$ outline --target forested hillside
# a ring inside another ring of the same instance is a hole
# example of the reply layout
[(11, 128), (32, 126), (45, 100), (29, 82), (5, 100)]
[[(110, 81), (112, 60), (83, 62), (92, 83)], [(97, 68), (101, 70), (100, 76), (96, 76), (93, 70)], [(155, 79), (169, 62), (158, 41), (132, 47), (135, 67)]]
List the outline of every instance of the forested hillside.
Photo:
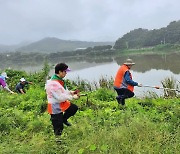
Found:
[(115, 43), (114, 48), (117, 49), (128, 49), (137, 48), (150, 47), (155, 46), (161, 44), (168, 44), (166, 43), (173, 44), (179, 44), (180, 42), (180, 19), (179, 21), (175, 21), (171, 22), (168, 26), (160, 29), (152, 29), (154, 30), (143, 29), (141, 28), (133, 30), (126, 34), (122, 37), (118, 39)]
[(25, 52), (32, 52), (49, 53), (59, 52), (68, 51), (73, 51), (77, 49), (82, 48), (93, 47), (99, 45), (111, 45), (114, 43), (110, 42), (93, 42), (79, 41), (63, 40), (56, 38), (52, 37), (48, 37), (36, 42), (30, 44), (26, 46), (19, 48), (18, 51)]

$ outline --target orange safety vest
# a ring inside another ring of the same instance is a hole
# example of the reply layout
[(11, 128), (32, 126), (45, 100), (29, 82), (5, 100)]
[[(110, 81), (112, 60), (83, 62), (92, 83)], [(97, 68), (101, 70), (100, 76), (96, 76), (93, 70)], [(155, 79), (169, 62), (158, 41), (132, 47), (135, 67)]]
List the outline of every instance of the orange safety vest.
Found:
[[(114, 87), (118, 88), (122, 89), (120, 88), (125, 88), (133, 92), (134, 88), (134, 86), (127, 84), (124, 77), (126, 71), (129, 71), (129, 68), (127, 67), (128, 66), (123, 64), (119, 69), (116, 75), (114, 82)], [(132, 80), (132, 76), (130, 72), (130, 77)]]
[[(62, 102), (59, 103), (59, 107), (63, 113), (65, 111), (70, 107), (71, 102), (70, 104), (70, 101), (66, 100), (68, 101)], [(48, 103), (48, 105), (47, 110), (49, 114), (53, 114), (54, 113), (53, 110), (53, 104)]]
[[(59, 104), (54, 104), (48, 103), (47, 110), (49, 114), (56, 114), (57, 111), (61, 110), (63, 112), (67, 110), (70, 106), (71, 104), (69, 100), (67, 100), (63, 102), (59, 102)], [(56, 81), (62, 85), (64, 88), (64, 82), (59, 80), (53, 80)]]

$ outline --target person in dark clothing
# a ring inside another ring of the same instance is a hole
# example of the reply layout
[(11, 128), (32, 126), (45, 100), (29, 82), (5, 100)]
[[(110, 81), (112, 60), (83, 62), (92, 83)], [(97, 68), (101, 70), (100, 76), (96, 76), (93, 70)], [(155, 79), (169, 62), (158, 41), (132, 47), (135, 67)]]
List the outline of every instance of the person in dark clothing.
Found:
[(24, 87), (28, 84), (32, 84), (32, 82), (29, 82), (24, 79), (26, 78), (21, 78), (19, 83), (17, 84), (15, 89), (17, 93), (24, 94), (27, 92), (24, 90)]
[(127, 59), (125, 63), (120, 67), (116, 75), (114, 82), (114, 88), (116, 91), (118, 95), (116, 98), (119, 104), (125, 105), (125, 99), (130, 98), (134, 96), (134, 86), (142, 86), (142, 84), (138, 84), (138, 83), (132, 80), (132, 76), (130, 72), (131, 67), (135, 64), (132, 60), (133, 59)]
[(45, 87), (47, 95), (48, 103), (48, 112), (51, 116), (51, 120), (53, 127), (54, 133), (56, 137), (61, 136), (62, 132), (64, 128), (63, 124), (65, 124), (67, 126), (71, 126), (71, 125), (68, 121), (68, 119), (72, 116), (74, 116), (78, 109), (78, 107), (74, 104), (70, 102), (73, 99), (78, 99), (80, 94), (74, 91), (69, 91), (67, 88), (65, 80), (63, 79), (66, 75), (68, 71), (71, 71), (65, 63), (60, 63), (55, 66), (55, 74), (50, 78), (52, 79), (48, 80)]

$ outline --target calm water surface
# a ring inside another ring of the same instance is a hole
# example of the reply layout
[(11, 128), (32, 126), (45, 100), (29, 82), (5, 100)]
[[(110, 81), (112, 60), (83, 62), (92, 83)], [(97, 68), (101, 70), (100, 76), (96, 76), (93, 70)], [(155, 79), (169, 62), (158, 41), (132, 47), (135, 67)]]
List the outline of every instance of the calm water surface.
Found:
[[(180, 53), (173, 53), (175, 54), (149, 55), (139, 55), (126, 57), (120, 56), (122, 57), (101, 57), (103, 56), (96, 57), (90, 58), (92, 57), (79, 58), (81, 59), (75, 58), (68, 59), (62, 58), (64, 59), (59, 59), (59, 61), (55, 61), (51, 60), (50, 64), (54, 65), (60, 62), (64, 62), (68, 64), (72, 71), (67, 74), (66, 78), (70, 79), (71, 80), (76, 80), (79, 78), (84, 80), (88, 82), (98, 82), (101, 77), (105, 77), (105, 78), (109, 79), (112, 77), (114, 78), (118, 69), (123, 63), (127, 58), (132, 58), (133, 60), (136, 64), (132, 67), (131, 72), (133, 76), (133, 80), (144, 85), (157, 86), (161, 86), (162, 88), (161, 81), (168, 77), (173, 77), (177, 80), (180, 81)], [(43, 65), (42, 62), (41, 64), (32, 66), (28, 65), (21, 65), (15, 64), (11, 65), (7, 65), (7, 69), (9, 67), (16, 69), (24, 70), (28, 72), (32, 72), (37, 71), (42, 69)], [(143, 96), (145, 92), (149, 91), (153, 91), (158, 94), (162, 95), (162, 90), (146, 88), (135, 87), (135, 92), (136, 96)], [(50, 70), (50, 75), (54, 74), (54, 69)]]
[[(98, 82), (101, 77), (105, 77), (109, 79), (112, 77), (114, 78), (118, 69), (122, 64), (125, 60), (127, 58), (132, 58), (136, 64), (132, 67), (131, 72), (133, 76), (133, 80), (144, 85), (157, 86), (158, 86), (162, 87), (161, 80), (162, 82), (165, 78), (169, 78), (172, 77), (180, 82), (180, 53), (174, 53), (176, 54), (164, 55), (142, 55), (127, 57), (118, 57), (110, 59), (105, 59), (103, 63), (103, 59), (100, 59), (98, 64), (97, 59), (94, 63), (93, 61), (89, 62), (85, 61), (73, 62), (68, 62), (69, 66), (72, 70), (72, 71), (68, 73), (66, 78), (73, 80), (77, 80), (79, 78), (87, 81), (88, 82)], [(135, 92), (136, 96), (142, 96), (148, 91), (154, 92), (158, 94), (158, 95), (162, 95), (163, 91), (159, 89), (148, 88), (140, 87), (135, 87)]]
[[(79, 78), (89, 82), (98, 82), (101, 77), (105, 77), (109, 80), (112, 76), (114, 78), (118, 69), (121, 66), (114, 62), (110, 62), (112, 63), (108, 63), (97, 65), (99, 66), (94, 66), (78, 70), (73, 70), (67, 74), (66, 78), (73, 80), (77, 80)], [(163, 80), (167, 77), (173, 77), (179, 81), (180, 81), (180, 74), (175, 74), (169, 70), (155, 69), (151, 69), (145, 72), (140, 72), (133, 70), (133, 68), (132, 66), (131, 72), (133, 76), (133, 80), (144, 85), (157, 86), (161, 86), (162, 88), (161, 81)], [(158, 94), (159, 95), (161, 95), (163, 91), (161, 90), (156, 89), (139, 87), (135, 87), (135, 90), (136, 96), (142, 96), (148, 91), (152, 91)]]

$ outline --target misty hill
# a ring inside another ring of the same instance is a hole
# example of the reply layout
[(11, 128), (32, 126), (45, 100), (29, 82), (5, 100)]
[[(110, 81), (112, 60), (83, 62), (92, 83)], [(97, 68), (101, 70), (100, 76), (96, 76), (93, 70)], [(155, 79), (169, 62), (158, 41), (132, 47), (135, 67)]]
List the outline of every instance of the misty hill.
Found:
[(180, 19), (179, 21), (175, 21), (171, 22), (168, 26), (160, 29), (156, 29), (152, 30), (144, 29), (141, 28), (133, 30), (126, 34), (122, 37), (118, 39), (115, 43), (114, 48), (117, 49), (125, 49), (130, 48), (128, 49), (137, 48), (150, 47), (155, 46), (161, 44), (168, 44), (166, 43), (173, 44), (180, 44)]
[(31, 43), (29, 42), (24, 42), (14, 45), (4, 45), (0, 44), (0, 53), (5, 52), (14, 52), (19, 48), (23, 46), (25, 46)]
[(13, 52), (17, 49), (15, 48), (19, 48), (13, 45), (0, 45), (0, 53), (3, 52)]
[(50, 53), (58, 52), (69, 51), (73, 51), (79, 48), (84, 48), (97, 46), (102, 45), (112, 45), (115, 43), (111, 42), (95, 42), (77, 41), (63, 40), (56, 38), (52, 37), (48, 37), (36, 42), (30, 44), (26, 46), (19, 48), (18, 51), (25, 52), (33, 52)]

